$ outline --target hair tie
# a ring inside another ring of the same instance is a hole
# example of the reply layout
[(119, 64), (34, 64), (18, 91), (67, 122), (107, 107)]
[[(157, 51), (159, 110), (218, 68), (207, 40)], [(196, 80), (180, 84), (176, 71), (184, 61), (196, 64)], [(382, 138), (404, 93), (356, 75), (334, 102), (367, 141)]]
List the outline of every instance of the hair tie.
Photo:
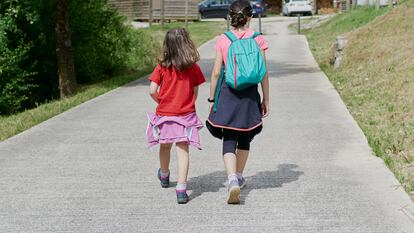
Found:
[(238, 14), (243, 14), (243, 12), (241, 10), (236, 13)]

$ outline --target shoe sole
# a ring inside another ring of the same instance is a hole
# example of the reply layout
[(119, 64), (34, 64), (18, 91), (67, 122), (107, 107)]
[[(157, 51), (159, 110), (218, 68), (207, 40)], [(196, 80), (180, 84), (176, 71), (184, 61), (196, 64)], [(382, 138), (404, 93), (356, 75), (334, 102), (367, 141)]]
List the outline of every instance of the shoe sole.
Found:
[(177, 200), (177, 203), (180, 204), (187, 204), (188, 202), (188, 200)]
[(239, 187), (235, 186), (237, 187), (232, 187), (229, 191), (227, 199), (227, 203), (230, 204), (239, 204), (240, 202), (240, 187)]

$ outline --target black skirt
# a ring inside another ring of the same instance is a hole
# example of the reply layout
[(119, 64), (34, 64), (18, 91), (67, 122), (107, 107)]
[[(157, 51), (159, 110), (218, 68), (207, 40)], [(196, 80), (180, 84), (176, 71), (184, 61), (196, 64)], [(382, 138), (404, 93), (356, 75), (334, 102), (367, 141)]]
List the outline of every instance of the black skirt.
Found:
[(220, 139), (222, 138), (222, 129), (228, 129), (248, 133), (253, 136), (261, 132), (262, 128), (262, 117), (261, 98), (258, 89), (258, 85), (252, 86), (240, 91), (236, 91), (227, 85), (224, 79), (223, 79), (219, 94), (216, 111), (212, 110), (206, 123), (208, 129), (212, 135)]

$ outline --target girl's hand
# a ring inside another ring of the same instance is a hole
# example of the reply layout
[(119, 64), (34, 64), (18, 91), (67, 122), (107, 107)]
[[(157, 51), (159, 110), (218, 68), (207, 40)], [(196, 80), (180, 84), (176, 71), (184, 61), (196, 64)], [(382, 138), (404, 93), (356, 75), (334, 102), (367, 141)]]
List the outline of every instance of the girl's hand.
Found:
[(209, 113), (211, 113), (213, 109), (214, 103), (213, 101), (213, 103), (209, 103)]
[(149, 89), (149, 93), (151, 97), (157, 104), (159, 103), (158, 90), (159, 86), (155, 82), (151, 81)]
[(269, 108), (269, 101), (263, 100), (262, 105), (261, 103), (262, 111), (262, 117), (264, 118), (268, 116), (269, 114), (270, 109)]

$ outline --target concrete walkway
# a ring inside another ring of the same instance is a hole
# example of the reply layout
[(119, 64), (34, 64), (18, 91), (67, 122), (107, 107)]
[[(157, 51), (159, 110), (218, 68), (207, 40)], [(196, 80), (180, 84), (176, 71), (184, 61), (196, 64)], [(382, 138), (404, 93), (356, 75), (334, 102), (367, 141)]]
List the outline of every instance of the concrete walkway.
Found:
[[(242, 205), (226, 205), (225, 175), (220, 153), (220, 142), (212, 138), (205, 128), (202, 133), (204, 151), (191, 150), (191, 158), (189, 186), (192, 200), (186, 205), (176, 205), (174, 188), (161, 189), (155, 175), (158, 165), (157, 150), (147, 150), (145, 144), (146, 112), (153, 110), (155, 106), (148, 97), (146, 82), (139, 81), (113, 91), (68, 111), (0, 144), (0, 232), (248, 232), (359, 232), (408, 233), (414, 232), (414, 206), (393, 175), (384, 165), (381, 160), (373, 156), (363, 134), (349, 113), (335, 90), (314, 61), (304, 36), (289, 35), (286, 21), (268, 18), (263, 27), (271, 48), (267, 55), (271, 81), (271, 115), (265, 120), (264, 131), (255, 139), (246, 171), (248, 185), (242, 192)], [(214, 40), (200, 47), (203, 70), (208, 77), (212, 66)], [(207, 110), (208, 84), (201, 87), (197, 110), (201, 118), (206, 120)], [(176, 179), (175, 158), (172, 162), (172, 180)]]

